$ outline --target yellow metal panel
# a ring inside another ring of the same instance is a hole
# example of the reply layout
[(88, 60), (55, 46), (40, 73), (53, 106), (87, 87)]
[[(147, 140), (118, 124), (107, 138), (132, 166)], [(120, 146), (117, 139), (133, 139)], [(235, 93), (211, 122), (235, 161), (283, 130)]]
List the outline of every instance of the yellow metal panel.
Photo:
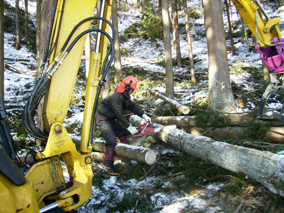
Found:
[(0, 213), (18, 212), (25, 213), (38, 213), (39, 211), (38, 205), (36, 199), (32, 182), (28, 181), (23, 185), (21, 186), (17, 186), (15, 185), (2, 174), (0, 172), (0, 199), (1, 203), (0, 208)]
[[(63, 123), (63, 121), (66, 116), (70, 101), (80, 62), (85, 42), (85, 36), (80, 39), (66, 58), (61, 65), (57, 71), (53, 76), (50, 84), (49, 89), (46, 94), (46, 97), (44, 109), (45, 110), (44, 117), (44, 125), (47, 132), (51, 123), (58, 122)], [(56, 50), (56, 55), (61, 48), (75, 25), (85, 18), (93, 16), (94, 9), (96, 5), (96, 1), (92, 0), (67, 0), (65, 4), (63, 16), (62, 24)], [(89, 22), (82, 25), (76, 32), (73, 38), (78, 35), (85, 30), (89, 29), (90, 23)]]
[(62, 170), (60, 161), (58, 156), (52, 158), (41, 161), (40, 162), (33, 165), (33, 166), (28, 172), (25, 176), (27, 180), (30, 180), (34, 185), (36, 198), (39, 204), (47, 195), (62, 191), (65, 187), (65, 183)]

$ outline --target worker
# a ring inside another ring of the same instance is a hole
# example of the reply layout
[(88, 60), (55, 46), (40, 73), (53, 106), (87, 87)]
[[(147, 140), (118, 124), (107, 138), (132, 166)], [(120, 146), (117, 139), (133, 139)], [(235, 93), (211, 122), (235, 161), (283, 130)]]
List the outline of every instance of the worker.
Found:
[(106, 142), (106, 146), (104, 156), (104, 160), (103, 164), (108, 174), (115, 176), (119, 176), (119, 174), (114, 171), (114, 149), (118, 142), (127, 144), (127, 136), (129, 133), (133, 135), (137, 134), (138, 132), (137, 128), (131, 125), (127, 120), (124, 114), (125, 111), (128, 110), (137, 115), (145, 119), (145, 121), (149, 123), (151, 122), (151, 118), (148, 116), (131, 101), (131, 95), (135, 89), (137, 91), (137, 79), (132, 76), (128, 76), (115, 88), (113, 93), (109, 94), (100, 104), (98, 107), (98, 112), (96, 118), (96, 123), (100, 129), (102, 135)]

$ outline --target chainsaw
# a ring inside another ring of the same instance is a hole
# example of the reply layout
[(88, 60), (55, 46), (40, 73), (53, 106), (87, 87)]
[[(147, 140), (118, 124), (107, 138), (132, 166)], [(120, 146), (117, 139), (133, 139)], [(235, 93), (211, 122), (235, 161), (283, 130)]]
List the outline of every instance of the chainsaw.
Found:
[(155, 128), (153, 128), (153, 125), (149, 123), (145, 123), (141, 125), (136, 129), (140, 132), (137, 134), (131, 136), (136, 137), (140, 137), (148, 135), (151, 135), (155, 133)]

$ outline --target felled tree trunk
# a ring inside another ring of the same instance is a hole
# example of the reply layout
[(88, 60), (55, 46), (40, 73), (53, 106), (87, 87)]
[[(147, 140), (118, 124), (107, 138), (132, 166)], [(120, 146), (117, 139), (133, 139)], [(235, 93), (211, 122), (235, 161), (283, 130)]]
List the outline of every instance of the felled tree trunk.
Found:
[[(259, 182), (266, 187), (273, 193), (284, 196), (284, 156), (265, 151), (261, 151), (240, 146), (232, 145), (223, 142), (215, 141), (210, 138), (202, 136), (195, 136), (184, 132), (178, 129), (168, 129), (165, 127), (161, 128), (160, 132), (153, 135), (153, 137), (163, 141), (175, 147), (178, 147), (182, 150), (192, 155), (200, 158), (230, 171), (243, 174)], [(141, 118), (137, 116), (130, 116), (130, 122), (136, 125), (141, 122)]]
[[(259, 124), (266, 125), (268, 122), (271, 126), (275, 127), (279, 127), (284, 126), (284, 122), (275, 120), (276, 121), (266, 121), (253, 118), (253, 116), (249, 114), (231, 114), (229, 115), (224, 115), (225, 121), (224, 125), (229, 126), (240, 126), (238, 127), (248, 126), (248, 124)], [(191, 127), (196, 126), (196, 116), (161, 116), (159, 117), (155, 117), (151, 120), (156, 123), (164, 125), (171, 125), (173, 124), (184, 127)], [(207, 125), (210, 126), (210, 123)]]
[[(245, 136), (245, 132), (250, 130), (246, 127), (224, 127), (222, 128), (218, 128), (207, 131), (206, 130), (205, 136), (210, 137), (216, 137), (221, 136), (223, 137), (230, 136), (234, 135), (241, 139), (243, 139)], [(284, 144), (284, 127), (270, 127), (264, 135), (264, 139), (267, 141), (274, 143)]]
[[(125, 158), (150, 165), (154, 164), (157, 158), (157, 152), (148, 148), (147, 148), (136, 146), (125, 144), (118, 144), (115, 148), (115, 153), (117, 156)], [(94, 151), (95, 150), (100, 152), (104, 152), (105, 148), (105, 142), (103, 141), (95, 141), (92, 146)]]
[(167, 102), (173, 106), (180, 112), (184, 114), (188, 114), (190, 111), (189, 107), (181, 105), (181, 104), (176, 101), (172, 99), (168, 98), (167, 97), (152, 90), (149, 90), (150, 92), (151, 93)]

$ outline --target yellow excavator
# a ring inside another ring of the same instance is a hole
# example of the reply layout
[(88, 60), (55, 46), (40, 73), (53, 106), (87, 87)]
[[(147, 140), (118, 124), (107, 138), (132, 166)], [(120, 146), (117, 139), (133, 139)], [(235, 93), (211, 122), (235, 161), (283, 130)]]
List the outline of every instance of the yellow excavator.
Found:
[[(11, 136), (7, 134), (8, 130), (3, 121), (5, 117), (4, 108), (0, 109), (0, 128), (1, 134), (0, 145), (0, 212), (6, 213), (15, 212), (49, 212), (59, 209), (63, 211), (70, 211), (77, 208), (86, 202), (91, 197), (92, 181), (93, 174), (92, 169), (93, 160), (90, 154), (92, 150), (92, 135), (96, 108), (101, 88), (108, 70), (113, 60), (115, 35), (113, 27), (110, 22), (112, 0), (101, 0), (98, 18), (93, 16), (97, 4), (96, 0), (57, 0), (54, 12), (49, 38), (50, 38), (45, 57), (41, 68), (42, 74), (38, 79), (28, 101), (25, 106), (23, 116), (23, 124), (28, 134), (42, 142), (44, 148), (33, 151), (34, 159), (23, 172), (15, 163), (15, 157), (11, 143)], [(271, 83), (266, 90), (262, 99), (263, 105), (271, 93), (283, 88), (283, 49), (283, 43), (278, 25), (279, 19), (269, 19), (257, 0), (231, 0), (259, 43), (257, 47), (260, 57), (270, 70), (271, 74)], [(95, 52), (91, 53), (91, 60), (86, 89), (86, 96), (80, 150), (77, 150), (64, 125), (64, 120), (67, 114), (72, 93), (80, 63), (87, 34), (94, 34), (96, 38)], [(38, 105), (44, 97), (43, 115), (43, 128), (39, 128), (36, 121)], [(63, 164), (66, 164), (69, 178), (64, 177)], [(258, 117), (262, 117), (261, 109)], [(93, 22), (98, 24), (94, 27)], [(111, 28), (111, 35), (108, 33)]]
[[(96, 106), (104, 80), (113, 60), (115, 32), (110, 20), (112, 0), (101, 0), (99, 7), (99, 16), (94, 18), (97, 0), (57, 0), (53, 16), (52, 25), (49, 36), (49, 42), (41, 69), (41, 74), (36, 83), (30, 97), (25, 106), (23, 116), (23, 124), (29, 135), (41, 141), (44, 146), (43, 150), (34, 150), (34, 162), (29, 164), (30, 168), (23, 172), (17, 167), (9, 154), (0, 147), (0, 212), (6, 213), (15, 212), (48, 212), (58, 209), (65, 211), (70, 211), (82, 205), (91, 197), (92, 181), (93, 174), (92, 169), (93, 160), (91, 156), (92, 147), (91, 145)], [(91, 60), (86, 89), (86, 96), (80, 150), (77, 150), (64, 125), (64, 120), (67, 114), (83, 51), (87, 34), (95, 35), (96, 39), (95, 50), (91, 54)], [(36, 110), (42, 98), (44, 98), (43, 115), (43, 130), (36, 126)], [(63, 160), (67, 168), (69, 176), (69, 181), (64, 176), (62, 165)], [(107, 32), (111, 30), (111, 35)]]
[[(257, 115), (259, 119), (267, 119), (263, 117), (265, 105), (271, 94), (280, 90), (284, 89), (284, 39), (282, 39), (281, 33), (278, 25), (280, 22), (280, 18), (269, 18), (263, 8), (261, 4), (258, 0), (230, 0), (234, 5), (244, 21), (252, 33), (252, 35), (258, 40), (258, 44), (254, 47), (259, 51), (259, 57), (270, 71), (270, 82), (266, 88), (263, 94), (260, 102), (258, 108), (258, 113)], [(284, 122), (284, 104), (281, 109), (280, 120)]]

